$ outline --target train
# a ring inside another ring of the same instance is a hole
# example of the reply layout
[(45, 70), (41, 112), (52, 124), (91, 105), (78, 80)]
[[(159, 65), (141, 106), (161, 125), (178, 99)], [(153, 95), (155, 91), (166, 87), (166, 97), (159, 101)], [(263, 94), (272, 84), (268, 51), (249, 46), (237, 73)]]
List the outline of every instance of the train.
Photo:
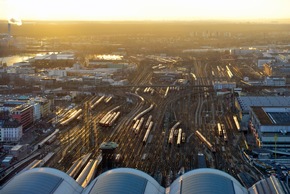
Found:
[(110, 96), (108, 97), (103, 101), (107, 104), (111, 101), (113, 97), (112, 96)]
[(177, 142), (177, 146), (180, 147), (182, 134), (182, 128), (179, 128), (178, 133)]
[(97, 105), (105, 98), (105, 96), (101, 96), (99, 99), (92, 103), (93, 104), (89, 107), (92, 109), (94, 109), (96, 106)]
[(186, 135), (184, 131), (182, 134), (182, 143), (185, 143), (186, 141)]
[(142, 126), (144, 121), (144, 117), (142, 117), (139, 122), (135, 130), (135, 134), (137, 134), (140, 130)]
[(135, 121), (139, 119), (139, 118), (143, 116), (147, 113), (151, 111), (154, 107), (154, 106), (152, 103), (149, 107), (134, 117), (133, 121)]
[(233, 119), (235, 123), (237, 130), (240, 131), (241, 129), (240, 130), (240, 125), (238, 121), (237, 116), (233, 116)]
[(233, 76), (233, 74), (228, 66), (226, 66), (228, 76), (230, 77), (228, 78), (232, 78)]
[(81, 185), (84, 183), (91, 170), (96, 170), (94, 169), (96, 168), (92, 169), (92, 168), (95, 162), (95, 160), (94, 159), (90, 159), (76, 179), (76, 182)]
[(62, 120), (60, 123), (60, 125), (64, 126), (69, 124), (69, 123), (75, 119), (80, 115), (81, 115), (82, 111), (82, 109), (77, 109), (79, 110), (74, 110), (71, 114), (67, 116), (67, 118)]
[(118, 111), (119, 112), (114, 112), (120, 108), (120, 106), (118, 106), (114, 108), (106, 113), (99, 122), (100, 125), (106, 127), (111, 127), (119, 117), (121, 113)]
[(167, 87), (166, 91), (165, 92), (164, 97), (165, 99), (168, 95), (168, 93), (170, 89), (170, 87)]
[(217, 125), (218, 129), (218, 135), (221, 137), (223, 137), (225, 142), (229, 141), (228, 140), (228, 136), (223, 124), (218, 123)]
[(195, 133), (198, 138), (204, 143), (211, 152), (215, 153), (216, 151), (215, 147), (197, 130), (195, 132)]
[[(176, 122), (172, 128), (170, 130), (169, 138), (168, 139), (168, 143), (171, 144), (173, 143), (173, 139), (175, 132), (176, 128), (180, 125), (181, 122)], [(176, 136), (178, 133), (177, 131)]]
[(227, 142), (228, 140), (228, 138), (227, 133), (225, 129), (223, 129), (223, 133), (224, 141)]
[(132, 128), (134, 132), (135, 132), (140, 121), (141, 120), (136, 120), (136, 121), (133, 126), (133, 128)]
[(194, 80), (197, 80), (197, 78), (195, 74), (193, 73), (191, 73), (192, 76)]
[(150, 87), (146, 87), (143, 92), (146, 93), (150, 93), (152, 96), (154, 93), (154, 89)]
[(143, 144), (145, 145), (147, 141), (151, 130), (153, 126), (153, 122), (151, 120), (150, 123), (147, 129), (143, 139)]
[(174, 143), (173, 142), (174, 129), (171, 129), (170, 132), (168, 142), (170, 144)]
[(58, 132), (59, 134), (59, 129), (56, 129), (53, 133), (48, 136), (37, 145), (38, 149), (40, 149), (44, 146), (43, 145), (47, 144), (51, 144), (57, 137)]
[(99, 122), (100, 125), (106, 127), (111, 127), (119, 117), (121, 113), (122, 112), (116, 112), (110, 113), (108, 112)]
[(152, 115), (150, 115), (147, 120), (145, 124), (145, 128), (148, 128), (150, 123), (152, 119)]
[(54, 142), (57, 138), (57, 135), (54, 135), (49, 139), (48, 140), (46, 143), (48, 145), (49, 145)]
[(80, 173), (80, 172), (85, 165), (86, 165), (90, 158), (92, 154), (91, 153), (87, 153), (89, 154), (84, 155), (75, 162), (66, 173), (73, 178), (76, 179)]
[(222, 133), (222, 128), (220, 123), (217, 123), (218, 134), (221, 138), (223, 134)]

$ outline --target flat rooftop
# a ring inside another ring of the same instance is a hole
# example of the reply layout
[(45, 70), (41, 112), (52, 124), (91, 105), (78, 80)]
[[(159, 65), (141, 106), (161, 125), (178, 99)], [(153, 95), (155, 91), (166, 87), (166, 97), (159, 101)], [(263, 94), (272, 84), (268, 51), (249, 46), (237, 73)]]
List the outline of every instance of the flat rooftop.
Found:
[(241, 109), (245, 112), (249, 112), (251, 106), (262, 106), (273, 107), (277, 107), (290, 106), (290, 97), (276, 96), (240, 96), (242, 97), (237, 97), (237, 100), (240, 105)]
[(261, 125), (290, 125), (290, 107), (269, 107), (255, 106), (251, 106), (252, 110), (260, 121)]
[(267, 114), (270, 118), (274, 124), (283, 125), (289, 125), (290, 123), (290, 113), (288, 112), (269, 112), (271, 113), (267, 113)]

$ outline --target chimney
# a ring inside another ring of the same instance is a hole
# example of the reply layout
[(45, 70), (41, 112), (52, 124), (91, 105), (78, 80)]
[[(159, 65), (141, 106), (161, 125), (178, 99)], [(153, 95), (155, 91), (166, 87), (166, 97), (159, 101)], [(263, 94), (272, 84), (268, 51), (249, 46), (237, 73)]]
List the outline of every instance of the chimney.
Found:
[(8, 34), (10, 37), (11, 33), (11, 24), (12, 23), (8, 22)]

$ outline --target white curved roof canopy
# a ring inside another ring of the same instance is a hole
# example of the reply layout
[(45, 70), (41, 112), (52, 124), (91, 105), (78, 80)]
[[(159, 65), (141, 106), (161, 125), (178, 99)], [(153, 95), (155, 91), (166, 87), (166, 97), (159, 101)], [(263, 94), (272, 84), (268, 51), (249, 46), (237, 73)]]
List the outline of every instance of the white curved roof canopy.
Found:
[(33, 194), (62, 194), (66, 193), (71, 194), (80, 194), (83, 190), (81, 186), (72, 178), (67, 174), (61, 171), (55, 169), (49, 168), (34, 168), (17, 175), (10, 180), (2, 189), (0, 193), (3, 194), (28, 194), (26, 193)]
[(274, 176), (260, 181), (247, 190), (234, 178), (228, 174), (219, 170), (208, 168), (198, 169), (190, 171), (179, 177), (167, 188), (162, 187), (157, 181), (147, 174), (139, 170), (128, 168), (119, 168), (108, 171), (100, 175), (96, 178), (84, 189), (72, 178), (67, 174), (58, 170), (50, 168), (34, 168), (17, 175), (0, 189), (1, 194), (56, 194), (126, 194), (130, 193), (137, 194), (201, 194), (225, 194), (238, 194), (259, 193), (263, 194), (265, 190), (262, 188), (272, 188), (279, 193), (289, 193), (289, 188), (281, 183)]

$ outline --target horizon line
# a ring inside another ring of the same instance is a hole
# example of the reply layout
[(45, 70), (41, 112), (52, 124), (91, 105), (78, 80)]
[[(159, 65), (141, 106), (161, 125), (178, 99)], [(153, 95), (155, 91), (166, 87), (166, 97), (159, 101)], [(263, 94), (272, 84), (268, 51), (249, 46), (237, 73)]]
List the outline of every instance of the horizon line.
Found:
[[(22, 21), (35, 22), (268, 22), (272, 23), (277, 22), (290, 22), (290, 18), (262, 18), (248, 19), (226, 18), (222, 19), (202, 18), (198, 18), (192, 19), (194, 18), (190, 19), (111, 19), (103, 20), (105, 19), (99, 20), (96, 19), (92, 20), (88, 19), (88, 20), (68, 19), (21, 19)], [(8, 19), (0, 18), (0, 22), (4, 21), (8, 21)]]

